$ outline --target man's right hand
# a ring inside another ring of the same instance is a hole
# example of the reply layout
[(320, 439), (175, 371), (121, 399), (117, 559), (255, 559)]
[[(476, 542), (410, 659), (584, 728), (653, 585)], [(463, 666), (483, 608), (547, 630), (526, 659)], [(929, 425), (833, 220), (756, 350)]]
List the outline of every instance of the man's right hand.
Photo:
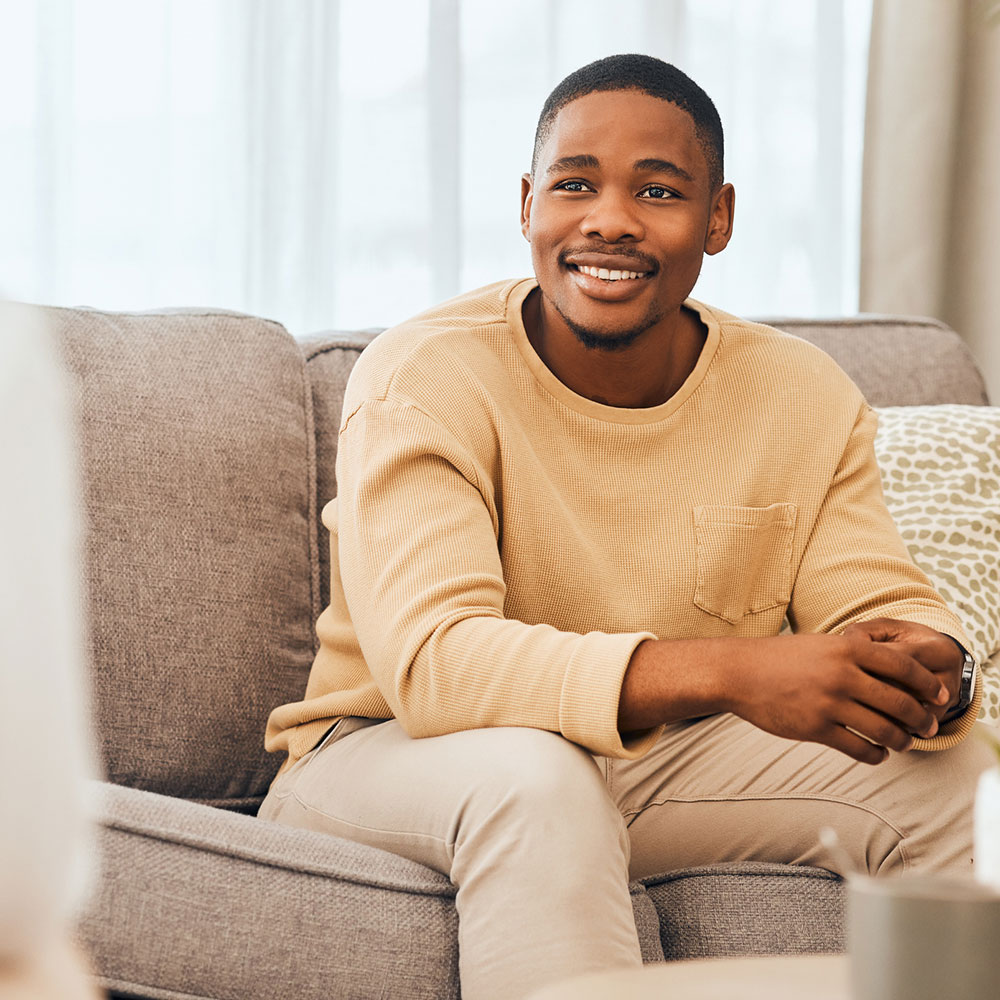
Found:
[(915, 645), (874, 641), (860, 633), (848, 635), (799, 635), (764, 638), (733, 638), (644, 642), (636, 649), (625, 675), (619, 709), (619, 725), (623, 732), (726, 710), (779, 737), (826, 744), (863, 763), (878, 764), (888, 756), (888, 749), (903, 751), (912, 748), (914, 735), (928, 737), (937, 732), (937, 718), (924, 704), (944, 704), (949, 695), (939, 679), (914, 657)]

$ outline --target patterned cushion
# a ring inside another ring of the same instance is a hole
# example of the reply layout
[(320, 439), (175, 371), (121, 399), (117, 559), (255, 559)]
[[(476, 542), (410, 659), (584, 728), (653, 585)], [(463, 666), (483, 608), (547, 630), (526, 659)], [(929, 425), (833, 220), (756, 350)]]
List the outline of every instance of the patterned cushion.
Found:
[[(949, 404), (945, 405), (880, 408), (875, 450), (881, 467), (885, 499), (913, 559), (962, 621), (976, 658), (983, 664), (1000, 651), (1000, 407)], [(1000, 657), (984, 669), (983, 719), (1000, 726)]]

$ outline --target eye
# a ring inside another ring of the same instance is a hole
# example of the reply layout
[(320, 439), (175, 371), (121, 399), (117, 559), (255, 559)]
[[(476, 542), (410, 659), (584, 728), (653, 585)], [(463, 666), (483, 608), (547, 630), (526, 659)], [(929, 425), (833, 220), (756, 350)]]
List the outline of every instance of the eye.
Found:
[(563, 190), (572, 193), (580, 193), (593, 190), (589, 184), (581, 180), (567, 180), (558, 183), (554, 186), (556, 190)]
[(664, 186), (655, 184), (650, 184), (639, 193), (638, 197), (653, 200), (668, 200), (677, 197), (676, 193)]

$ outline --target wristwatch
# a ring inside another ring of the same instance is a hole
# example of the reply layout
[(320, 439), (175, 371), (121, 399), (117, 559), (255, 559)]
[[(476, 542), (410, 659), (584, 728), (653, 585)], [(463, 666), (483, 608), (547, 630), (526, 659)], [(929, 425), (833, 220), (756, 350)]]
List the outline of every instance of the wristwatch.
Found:
[(972, 702), (975, 689), (976, 661), (969, 652), (953, 637), (949, 636), (962, 652), (964, 657), (959, 692), (959, 699), (955, 706), (950, 710), (942, 720), (942, 723), (949, 722), (963, 714)]

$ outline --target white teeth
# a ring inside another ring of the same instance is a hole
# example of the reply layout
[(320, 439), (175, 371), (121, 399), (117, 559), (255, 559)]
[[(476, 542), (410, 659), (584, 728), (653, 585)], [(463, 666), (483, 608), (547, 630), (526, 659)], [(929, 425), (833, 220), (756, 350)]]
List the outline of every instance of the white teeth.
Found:
[(632, 271), (622, 270), (611, 270), (604, 268), (600, 268), (580, 265), (578, 270), (591, 276), (605, 280), (614, 281), (626, 279), (636, 279), (642, 277), (641, 273)]

